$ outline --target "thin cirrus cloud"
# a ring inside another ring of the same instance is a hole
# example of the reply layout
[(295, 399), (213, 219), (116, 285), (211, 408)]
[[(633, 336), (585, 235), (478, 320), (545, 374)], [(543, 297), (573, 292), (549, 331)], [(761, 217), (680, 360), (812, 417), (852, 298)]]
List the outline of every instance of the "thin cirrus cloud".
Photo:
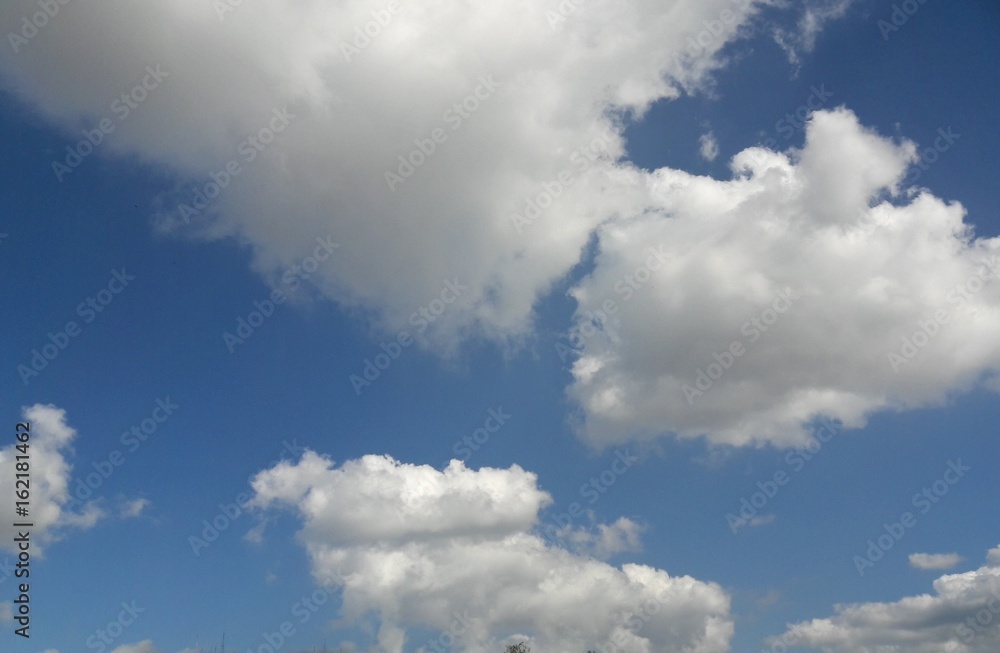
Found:
[[(437, 3), (401, 6), (367, 43), (356, 36), (374, 18), (366, 3), (277, 2), (239, 6), (219, 17), (213, 5), (173, 1), (122, 6), (96, 4), (81, 12), (68, 8), (17, 55), (0, 62), (2, 84), (75, 138), (105, 117), (116, 125), (94, 156), (132, 156), (174, 176), (177, 187), (154, 200), (156, 226), (164, 232), (199, 239), (232, 238), (252, 249), (253, 268), (271, 285), (327, 237), (340, 245), (310, 278), (318, 295), (361, 310), (382, 331), (412, 328), (409, 316), (438, 297), (446, 280), (466, 288), (417, 338), (446, 356), (471, 339), (483, 338), (517, 346), (533, 339), (536, 303), (581, 262), (592, 239), (599, 243), (593, 271), (574, 285), (578, 329), (612, 298), (622, 304), (575, 353), (570, 388), (580, 437), (596, 448), (671, 434), (726, 444), (802, 445), (809, 421), (822, 414), (859, 427), (873, 411), (929, 405), (974, 386), (1000, 366), (998, 289), (990, 282), (958, 305), (949, 293), (997, 255), (998, 240), (973, 238), (961, 207), (900, 183), (914, 157), (913, 144), (888, 140), (864, 128), (846, 107), (813, 115), (802, 151), (745, 150), (733, 157), (733, 179), (718, 180), (669, 169), (642, 171), (625, 161), (624, 128), (656, 102), (703, 90), (726, 61), (722, 49), (747, 31), (766, 2), (721, 0), (623, 3), (594, 0), (552, 24), (547, 4)], [(843, 15), (850, 2), (819, 0), (800, 6), (796, 30), (775, 35), (795, 52), (808, 51), (823, 23)], [(797, 293), (792, 308), (752, 344), (741, 325), (760, 316), (786, 287)], [(915, 356), (894, 366), (888, 357), (941, 309), (950, 319)], [(665, 248), (666, 259), (626, 304), (616, 285), (649, 261), (649, 243)], [(688, 387), (737, 339), (747, 350), (692, 401)], [(161, 78), (126, 118), (112, 111), (113, 102), (147, 76), (150, 66)], [(232, 162), (234, 171), (208, 207), (180, 215)], [(278, 133), (253, 147), (247, 139), (270, 125)], [(0, 18), (16, 24), (20, 10), (13, 3), (0, 8)]]
[(590, 556), (595, 550), (608, 555), (636, 547), (641, 527), (626, 519), (597, 530), (596, 534), (563, 531), (567, 543), (584, 545), (580, 554), (546, 542), (532, 531), (539, 524), (538, 511), (553, 501), (537, 487), (537, 476), (518, 467), (470, 469), (456, 459), (444, 471), (371, 455), (336, 466), (331, 460), (308, 450), (299, 460), (282, 462), (254, 477), (254, 506), (265, 511), (284, 510), (297, 514), (304, 523), (297, 537), (309, 553), (316, 581), (343, 589), (342, 617), (351, 621), (375, 613), (380, 647), (392, 653), (403, 651), (411, 628), (448, 631), (454, 619), (462, 618), (460, 649), (474, 653), (496, 650), (514, 636), (534, 649), (570, 653), (610, 646), (632, 653), (652, 650), (726, 652), (733, 632), (728, 595), (716, 584), (633, 563), (616, 567)]

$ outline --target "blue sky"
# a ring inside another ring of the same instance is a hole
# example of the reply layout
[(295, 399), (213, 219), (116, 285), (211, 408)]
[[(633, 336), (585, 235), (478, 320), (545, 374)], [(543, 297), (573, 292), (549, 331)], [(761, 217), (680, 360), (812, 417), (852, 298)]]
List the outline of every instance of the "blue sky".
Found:
[[(1000, 252), (994, 183), (1000, 10), (987, 3), (920, 2), (895, 32), (880, 27), (902, 3), (863, 0), (760, 7), (750, 2), (580, 4), (552, 29), (543, 3), (526, 3), (510, 15), (440, 2), (433, 10), (361, 2), (340, 7), (246, 6), (222, 15), (178, 0), (157, 8), (107, 9), (82, 0), (61, 7), (37, 35), (3, 51), (2, 79), (4, 337), (2, 406), (10, 424), (30, 415), (38, 433), (34, 510), (50, 510), (33, 534), (31, 639), (18, 638), (4, 604), (3, 650), (169, 652), (218, 645), (256, 652), (287, 621), (296, 629), (278, 648), (415, 651), (440, 638), (452, 611), (466, 608), (475, 626), (455, 650), (495, 650), (524, 639), (536, 650), (774, 650), (980, 653), (1000, 645), (1000, 564), (996, 515), (1000, 290), (981, 262)], [(210, 208), (184, 223), (176, 209), (230, 160), (242, 165)], [(649, 599), (659, 586), (671, 597), (622, 644), (608, 615)], [(60, 182), (51, 165), (103, 118), (115, 129)], [(387, 191), (384, 175), (437, 129), (446, 135), (398, 189)], [(335, 559), (352, 579), (303, 623), (295, 604), (321, 589)], [(686, 42), (736, 6), (753, 8), (691, 59), (678, 66)], [(693, 403), (682, 393), (732, 340), (746, 347)], [(168, 73), (126, 117), (111, 107), (157, 64)], [(551, 209), (518, 230), (509, 218), (567, 173)], [(914, 356), (894, 366), (890, 355), (940, 310), (948, 315)], [(276, 291), (287, 295), (241, 344), (224, 338)], [(413, 339), (368, 386), (351, 384), (402, 332)], [(786, 480), (734, 534), (730, 518), (778, 473)], [(207, 547), (191, 543), (238, 496), (249, 501)], [(352, 62), (337, 47), (374, 19), (385, 23)], [(70, 320), (80, 328), (42, 369), (30, 361)], [(13, 558), (12, 481), (5, 466), (2, 556)], [(866, 552), (907, 511), (915, 522), (875, 561)], [(0, 10), (5, 32), (17, 32), (38, 6), (22, 1)], [(144, 610), (111, 641), (98, 643), (126, 602)], [(774, 327), (751, 343), (740, 325), (771, 307)], [(268, 125), (277, 133), (251, 160), (237, 145)], [(599, 136), (611, 145), (583, 166), (568, 155)], [(829, 93), (805, 123), (787, 120), (819, 90)], [(625, 273), (648, 276), (628, 299), (617, 284)], [(468, 102), (458, 128), (443, 118), (455, 101)], [(788, 284), (796, 298), (786, 312), (771, 300)], [(411, 316), (422, 308), (441, 315), (423, 331)], [(987, 621), (973, 638), (959, 627), (976, 613)], [(15, 579), (0, 571), (3, 602), (15, 599)], [(711, 161), (699, 152), (699, 138), (710, 134), (718, 149)], [(615, 314), (589, 321), (611, 297)], [(943, 299), (959, 283), (969, 298)], [(499, 91), (480, 85), (495, 69)], [(270, 117), (290, 106), (288, 125)]]

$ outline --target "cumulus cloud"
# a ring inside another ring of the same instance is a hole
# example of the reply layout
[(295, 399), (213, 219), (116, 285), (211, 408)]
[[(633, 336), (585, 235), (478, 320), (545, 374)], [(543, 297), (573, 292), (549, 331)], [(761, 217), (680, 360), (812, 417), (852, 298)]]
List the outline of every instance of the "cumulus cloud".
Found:
[(992, 336), (1000, 327), (1000, 238), (974, 238), (961, 204), (944, 202), (924, 190), (900, 187), (916, 148), (912, 142), (895, 142), (861, 126), (853, 113), (843, 108), (815, 113), (808, 123), (804, 148), (783, 153), (752, 147), (732, 159), (733, 179), (724, 181), (661, 168), (648, 178), (647, 209), (632, 220), (606, 223), (597, 230), (599, 251), (593, 271), (570, 291), (579, 304), (569, 342), (577, 349), (569, 395), (581, 406), (580, 432), (595, 446), (672, 432), (682, 437), (706, 436), (715, 443), (802, 446), (809, 440), (807, 424), (821, 415), (840, 420), (846, 427), (861, 427), (870, 412), (940, 403), (953, 391), (972, 387), (986, 373), (1000, 367), (1000, 342)]
[[(713, 73), (726, 64), (726, 46), (779, 11), (769, 0), (591, 0), (553, 22), (551, 3), (488, 4), (439, 0), (390, 12), (377, 2), (249, 2), (217, 16), (218, 4), (169, 0), (121, 7), (97, 4), (79, 12), (69, 5), (15, 55), (0, 61), (0, 79), (5, 87), (64, 131), (72, 144), (104, 118), (114, 126), (85, 166), (107, 156), (130, 157), (171, 175), (178, 185), (154, 204), (155, 222), (165, 232), (197, 239), (233, 239), (252, 251), (252, 266), (270, 284), (302, 300), (313, 295), (338, 301), (386, 333), (406, 329), (422, 343), (447, 354), (474, 337), (520, 345), (532, 337), (535, 303), (578, 266), (594, 239), (599, 247), (595, 270), (572, 291), (579, 304), (576, 326), (603, 330), (588, 341), (572, 369), (582, 437), (596, 447), (671, 433), (733, 444), (802, 444), (804, 423), (823, 413), (858, 427), (871, 411), (927, 405), (971, 386), (996, 365), (997, 290), (994, 283), (961, 306), (950, 304), (951, 288), (971, 280), (997, 241), (972, 238), (961, 207), (899, 183), (915, 149), (865, 130), (846, 109), (814, 115), (803, 150), (780, 153), (752, 147), (733, 158), (734, 179), (716, 180), (667, 168), (644, 172), (627, 163), (623, 131), (655, 102), (710, 88)], [(787, 287), (797, 293), (794, 306), (764, 332), (743, 357), (692, 404), (682, 391), (738, 338), (744, 323), (759, 318)], [(796, 52), (810, 47), (823, 24), (846, 13), (848, 0), (814, 0), (797, 5)], [(884, 356), (943, 308), (952, 321), (912, 360), (893, 370)], [(635, 297), (616, 317), (593, 318), (605, 299), (626, 300)], [(0, 8), (0, 23), (19, 26), (24, 6), (9, 2)], [(629, 277), (647, 262), (658, 267), (654, 282)]]
[[(75, 528), (86, 529), (92, 527), (104, 514), (93, 502), (81, 505), (78, 510), (70, 510), (68, 484), (72, 468), (68, 460), (72, 453), (72, 444), (77, 432), (67, 424), (65, 411), (52, 405), (35, 404), (22, 410), (23, 421), (30, 423), (30, 438), (27, 445), (30, 458), (30, 493), (29, 520), (33, 525), (31, 532), (34, 552), (41, 553), (44, 545), (60, 538), (66, 529)], [(0, 450), (0, 467), (6, 471), (0, 477), (0, 496), (15, 497), (15, 466), (19, 453), (14, 442)], [(5, 501), (0, 504), (0, 546), (14, 552), (18, 551), (13, 541), (17, 530), (12, 524), (25, 520), (15, 515), (14, 501)]]
[[(96, 4), (85, 11), (64, 10), (38, 36), (0, 64), (5, 85), (77, 139), (104, 116), (116, 126), (100, 148), (103, 154), (129, 155), (174, 173), (182, 186), (159, 202), (159, 225), (201, 238), (233, 238), (253, 249), (253, 266), (274, 285), (286, 288), (280, 277), (316, 248), (316, 239), (331, 237), (342, 246), (308, 278), (322, 295), (369, 312), (379, 326), (396, 329), (407, 325), (410, 315), (439, 295), (443, 280), (457, 278), (468, 290), (419, 336), (443, 348), (460, 332), (507, 339), (527, 332), (535, 300), (577, 263), (595, 225), (629, 208), (615, 161), (625, 153), (622, 133), (627, 116), (639, 116), (654, 102), (702, 87), (723, 61), (717, 54), (756, 13), (760, 1), (592, 0), (553, 26), (551, 2), (520, 2), (514, 10), (503, 4), (453, 2), (403, 3), (391, 14), (380, 1), (248, 3), (217, 17), (215, 4), (171, 0), (122, 8)], [(241, 169), (212, 204), (185, 223), (176, 211), (232, 159)], [(511, 218), (568, 170), (574, 183), (522, 234)], [(706, 44), (690, 50), (686, 40), (727, 9), (730, 18)], [(272, 123), (273, 111), (288, 109), (280, 134), (259, 148), (247, 140)], [(142, 82), (155, 87), (124, 117), (114, 101)], [(24, 6), (10, 3), (0, 8), (0, 23), (19, 26)], [(102, 60), (100, 72), (84, 62)], [(148, 79), (147, 64), (160, 74)]]
[[(496, 651), (511, 636), (521, 637), (538, 650), (578, 653), (610, 642), (629, 653), (654, 650), (726, 652), (733, 627), (729, 614), (729, 597), (718, 585), (636, 564), (615, 567), (587, 555), (548, 545), (531, 530), (539, 524), (538, 513), (552, 498), (537, 487), (537, 477), (515, 465), (507, 469), (471, 469), (454, 460), (443, 470), (402, 463), (385, 456), (367, 456), (338, 465), (310, 451), (296, 462), (286, 461), (260, 473), (253, 481), (256, 507), (295, 510), (305, 522), (299, 537), (309, 553), (316, 581), (343, 586), (342, 617), (351, 621), (373, 613), (379, 618), (379, 647), (397, 653), (406, 645), (409, 627), (448, 632), (458, 638), (454, 646), (463, 651)], [(613, 552), (637, 545), (639, 526), (626, 519), (598, 529), (584, 545)]]
[(909, 555), (909, 561), (911, 566), (918, 569), (929, 570), (943, 570), (952, 568), (962, 561), (962, 557), (956, 553), (938, 554), (914, 553)]
[(993, 653), (1000, 647), (1000, 546), (989, 551), (987, 563), (976, 570), (958, 574), (944, 575), (933, 582), (934, 593), (904, 598), (897, 602), (837, 605), (835, 616), (795, 624), (773, 642), (818, 648), (827, 653), (984, 653)]

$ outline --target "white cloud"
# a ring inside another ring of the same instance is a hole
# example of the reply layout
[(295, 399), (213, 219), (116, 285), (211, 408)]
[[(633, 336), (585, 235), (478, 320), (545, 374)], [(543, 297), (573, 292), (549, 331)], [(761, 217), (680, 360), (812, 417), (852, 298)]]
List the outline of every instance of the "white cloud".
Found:
[[(593, 558), (550, 546), (531, 532), (539, 523), (538, 511), (552, 501), (548, 494), (538, 489), (536, 476), (515, 465), (507, 469), (469, 469), (456, 460), (443, 470), (401, 463), (384, 456), (368, 456), (336, 466), (327, 459), (309, 451), (297, 463), (282, 462), (253, 479), (256, 506), (294, 509), (305, 521), (299, 537), (311, 556), (314, 576), (320, 583), (339, 574), (343, 579), (343, 618), (352, 621), (374, 611), (380, 620), (378, 638), (381, 648), (396, 653), (404, 646), (408, 627), (463, 633), (455, 648), (466, 651), (497, 651), (508, 636), (522, 635), (534, 649), (576, 653), (612, 641), (623, 651), (727, 651), (733, 626), (728, 614), (729, 598), (719, 586), (633, 563), (617, 568)], [(583, 544), (616, 551), (637, 544), (638, 525), (621, 519)]]
[(9, 624), (13, 622), (14, 617), (13, 606), (12, 602), (0, 602), (0, 624)]
[(646, 527), (625, 517), (621, 517), (612, 524), (597, 524), (591, 528), (576, 528), (569, 526), (560, 529), (555, 533), (558, 539), (569, 544), (575, 552), (592, 556), (599, 559), (605, 559), (622, 552), (632, 552), (641, 550), (641, 534)]
[[(623, 114), (643, 112), (654, 102), (700, 86), (721, 63), (716, 54), (756, 12), (758, 1), (591, 0), (553, 30), (547, 14), (555, 7), (549, 2), (495, 3), (405, 3), (367, 47), (348, 59), (343, 49), (383, 6), (377, 3), (247, 2), (219, 20), (214, 5), (171, 0), (121, 8), (98, 4), (83, 11), (66, 10), (16, 56), (0, 62), (6, 86), (64, 128), (72, 140), (105, 116), (116, 126), (100, 148), (103, 153), (130, 154), (175, 173), (186, 182), (203, 185), (232, 158), (243, 164), (239, 174), (214, 202), (210, 217), (182, 231), (208, 239), (231, 237), (253, 248), (254, 268), (281, 288), (280, 274), (315, 249), (315, 239), (330, 236), (342, 246), (310, 278), (325, 296), (366, 309), (386, 329), (406, 328), (410, 314), (439, 295), (443, 279), (457, 278), (470, 289), (424, 335), (445, 349), (457, 333), (516, 338), (529, 329), (534, 301), (577, 263), (595, 225), (628, 208), (616, 159), (624, 153)], [(516, 231), (510, 217), (567, 169), (575, 181), (525, 234)], [(273, 109), (285, 107), (296, 117), (251, 163), (237, 151), (239, 143), (268, 124)], [(447, 137), (409, 178), (391, 192), (384, 175), (429, 138), (436, 127)], [(144, 79), (146, 65), (159, 65), (167, 75), (123, 121), (110, 108), (114, 100)], [(688, 52), (688, 40), (723, 12), (732, 17), (697, 53)], [(601, 137), (607, 145), (583, 169), (571, 155)], [(6, 4), (0, 11), (2, 24), (19, 25), (22, 8)], [(190, 185), (163, 200), (164, 217), (180, 200), (191, 201)], [(481, 88), (482, 78), (496, 80), (496, 90)], [(85, 62), (102, 60), (100, 72)]]
[[(67, 424), (65, 411), (52, 405), (37, 404), (22, 410), (23, 421), (30, 422), (30, 437), (28, 443), (28, 454), (30, 458), (30, 493), (29, 520), (33, 525), (31, 531), (33, 552), (42, 553), (45, 544), (57, 540), (67, 528), (89, 529), (103, 516), (103, 512), (91, 501), (83, 505), (79, 513), (67, 509), (69, 498), (68, 483), (72, 467), (68, 461), (76, 431)], [(11, 472), (0, 475), (0, 497), (15, 497), (15, 470), (16, 456), (24, 454), (17, 450), (15, 441), (0, 450), (0, 467)], [(10, 551), (18, 551), (13, 541), (18, 529), (11, 524), (24, 520), (15, 515), (14, 501), (2, 501), (0, 505), (0, 545)]]
[(142, 513), (150, 504), (149, 500), (142, 498), (125, 501), (120, 510), (121, 517), (126, 518), (132, 518), (140, 516)]
[[(647, 209), (631, 221), (607, 223), (599, 229), (595, 269), (570, 292), (580, 302), (570, 343), (582, 348), (571, 369), (575, 380), (568, 392), (581, 408), (580, 434), (597, 447), (672, 432), (684, 437), (707, 436), (713, 443), (803, 445), (808, 441), (807, 422), (823, 414), (842, 421), (847, 428), (861, 426), (870, 412), (941, 403), (952, 392), (972, 387), (983, 374), (1000, 367), (1000, 341), (991, 335), (1000, 330), (1000, 239), (974, 239), (960, 204), (947, 204), (922, 189), (904, 192), (898, 186), (915, 154), (912, 142), (895, 143), (861, 127), (851, 111), (841, 109), (815, 113), (808, 124), (805, 148), (785, 154), (753, 148), (733, 157), (734, 179), (725, 181), (662, 169), (649, 178)], [(920, 329), (935, 335), (916, 338), (922, 347), (904, 350), (904, 341)], [(600, 316), (608, 300), (613, 301), (615, 314)], [(936, 312), (943, 311), (946, 324), (935, 323)]]
[(976, 570), (958, 574), (944, 575), (933, 582), (935, 593), (903, 598), (899, 602), (837, 605), (835, 616), (791, 625), (786, 632), (773, 641), (817, 648), (829, 653), (993, 653), (1000, 647), (1000, 547), (990, 550), (987, 564)]
[[(591, 338), (575, 367), (571, 395), (581, 407), (582, 436), (595, 446), (674, 432), (685, 438), (706, 434), (713, 442), (802, 444), (802, 422), (825, 413), (858, 427), (871, 411), (928, 405), (969, 387), (998, 364), (996, 283), (954, 313), (954, 322), (897, 375), (884, 356), (947, 302), (948, 285), (967, 280), (982, 256), (997, 253), (996, 241), (971, 240), (961, 207), (926, 194), (890, 196), (914, 154), (912, 145), (894, 143), (864, 130), (846, 110), (816, 114), (803, 152), (783, 154), (751, 148), (734, 157), (735, 180), (721, 181), (672, 170), (643, 171), (623, 162), (625, 126), (656, 102), (710, 86), (711, 74), (726, 63), (721, 48), (742, 34), (766, 1), (590, 0), (552, 28), (549, 3), (462, 3), (406, 4), (350, 62), (343, 49), (373, 17), (367, 3), (275, 2), (242, 5), (220, 19), (213, 5), (168, 1), (61, 11), (18, 55), (0, 61), (2, 84), (76, 139), (104, 117), (115, 125), (99, 152), (134, 157), (178, 178), (178, 191), (160, 199), (159, 226), (204, 240), (231, 238), (251, 249), (253, 266), (272, 286), (288, 291), (303, 280), (293, 270), (327, 237), (341, 245), (308, 276), (315, 293), (354, 308), (392, 336), (402, 327), (445, 354), (480, 336), (518, 344), (531, 337), (534, 304), (577, 265), (595, 234), (600, 246), (596, 270), (573, 290), (582, 316), (616, 294), (614, 285), (646, 261), (649, 242), (667, 246), (668, 265), (609, 326), (606, 343)], [(723, 347), (787, 285), (803, 293), (798, 304), (695, 405), (688, 407), (680, 388)], [(233, 159), (241, 168), (205, 214), (184, 226), (171, 211)], [(801, 4), (794, 48), (808, 50), (822, 25), (846, 13), (846, 0), (817, 0)], [(145, 78), (147, 64), (167, 75), (124, 120), (114, 101)], [(295, 117), (260, 151), (239, 146), (284, 107)], [(391, 191), (385, 175), (411, 154), (427, 160)], [(467, 287), (451, 305), (439, 302), (445, 279)], [(22, 9), (11, 4), (0, 6), (0, 21), (18, 25)], [(861, 210), (879, 227), (870, 235), (855, 227)], [(431, 322), (417, 312), (435, 302), (447, 308)]]
[(796, 65), (796, 72), (802, 61), (802, 55), (812, 52), (815, 47), (817, 37), (821, 31), (825, 23), (842, 17), (856, 0), (821, 0), (803, 7), (801, 15), (794, 30), (777, 29), (773, 32), (775, 40), (785, 52), (790, 62)]
[(962, 561), (962, 557), (956, 553), (938, 554), (914, 553), (909, 555), (909, 561), (911, 566), (918, 569), (929, 570), (943, 570), (952, 568)]
[(699, 138), (699, 152), (701, 157), (707, 161), (713, 161), (717, 158), (719, 151), (718, 143), (712, 131), (710, 131)]
[(136, 643), (119, 646), (112, 650), (111, 653), (161, 653), (161, 651), (153, 646), (152, 641), (147, 639)]

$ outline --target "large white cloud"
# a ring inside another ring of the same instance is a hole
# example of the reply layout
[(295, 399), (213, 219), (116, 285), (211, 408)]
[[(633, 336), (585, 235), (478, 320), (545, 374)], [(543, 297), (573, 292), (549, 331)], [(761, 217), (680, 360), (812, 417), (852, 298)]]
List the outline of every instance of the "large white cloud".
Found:
[(934, 582), (934, 593), (904, 598), (897, 602), (837, 605), (835, 616), (792, 625), (772, 643), (812, 647), (829, 653), (993, 653), (1000, 648), (1000, 546), (990, 551), (985, 565), (973, 571), (942, 576)]
[[(82, 165), (95, 165), (102, 154), (131, 155), (178, 179), (177, 191), (156, 199), (157, 222), (162, 229), (199, 238), (234, 238), (253, 250), (253, 265), (273, 286), (290, 292), (305, 276), (315, 293), (358, 309), (383, 331), (405, 330), (445, 353), (472, 337), (518, 342), (531, 337), (536, 301), (576, 266), (595, 234), (601, 247), (593, 274), (575, 288), (581, 319), (615, 293), (615, 284), (646, 262), (651, 243), (665, 248), (669, 262), (583, 351), (570, 392), (582, 410), (582, 435), (595, 446), (671, 432), (729, 443), (802, 443), (802, 422), (823, 413), (857, 426), (874, 410), (936, 403), (996, 366), (996, 283), (959, 308), (948, 303), (949, 288), (969, 280), (996, 241), (971, 241), (960, 206), (898, 189), (913, 149), (867, 132), (844, 110), (815, 116), (803, 152), (787, 154), (750, 149), (735, 157), (736, 179), (721, 181), (667, 169), (645, 172), (625, 163), (624, 127), (654, 102), (711, 87), (712, 72), (726, 64), (724, 46), (759, 24), (762, 0), (659, 0), (493, 3), (319, 2), (215, 3), (178, 0), (122, 6), (79, 0), (65, 6), (0, 65), (2, 84), (76, 139), (103, 120), (115, 128)], [(786, 285), (800, 293), (800, 300), (708, 393), (689, 406), (680, 389), (737, 337), (743, 322), (758, 316)], [(816, 0), (799, 4), (796, 31), (775, 31), (793, 54), (809, 50), (822, 24), (845, 14), (849, 0)], [(952, 310), (952, 323), (897, 374), (884, 357), (939, 308)], [(184, 222), (176, 211), (231, 163), (239, 169), (208, 209)], [(0, 23), (15, 33), (38, 6), (27, 1), (0, 6)], [(298, 269), (318, 241), (340, 244), (317, 268)], [(258, 150), (247, 139), (269, 125), (281, 131)], [(387, 179), (410, 156), (425, 160), (404, 179)], [(877, 228), (853, 227), (863, 210)]]
[(52, 405), (35, 404), (22, 410), (23, 421), (30, 423), (27, 452), (30, 457), (29, 515), (27, 520), (16, 515), (14, 501), (16, 486), (16, 457), (24, 454), (16, 449), (17, 441), (0, 450), (0, 495), (10, 499), (0, 502), (0, 547), (16, 553), (17, 549), (14, 538), (20, 530), (12, 524), (26, 521), (34, 525), (30, 528), (31, 550), (34, 555), (44, 551), (44, 545), (57, 539), (69, 528), (91, 528), (105, 513), (93, 502), (82, 503), (77, 510), (69, 509), (70, 496), (68, 486), (72, 467), (68, 460), (72, 453), (72, 444), (77, 432), (67, 424), (65, 411)]
[[(273, 281), (315, 248), (315, 239), (330, 236), (343, 247), (310, 278), (327, 296), (368, 309), (384, 328), (405, 327), (410, 314), (439, 296), (443, 280), (456, 278), (469, 289), (425, 334), (442, 346), (464, 329), (502, 338), (525, 333), (536, 298), (576, 263), (595, 225), (629, 208), (612, 162), (623, 154), (622, 116), (705, 84), (708, 73), (722, 64), (715, 55), (755, 13), (760, 0), (592, 0), (557, 12), (558, 3), (391, 2), (376, 1), (244, 3), (219, 17), (216, 3), (181, 0), (123, 6), (80, 0), (66, 6), (0, 67), (6, 85), (76, 137), (106, 116), (116, 127), (99, 148), (164, 166), (185, 181), (202, 186), (231, 159), (242, 164), (241, 172), (214, 202), (209, 216), (195, 217), (187, 230), (209, 237), (233, 236), (253, 247), (255, 268)], [(529, 230), (520, 234), (510, 220), (566, 169), (576, 183)], [(295, 117), (251, 163), (239, 150), (240, 143), (270, 122), (272, 110), (285, 108)], [(145, 79), (147, 64), (167, 74), (126, 117), (112, 108), (114, 100)], [(398, 172), (399, 156), (419, 158), (417, 138), (435, 150), (411, 176), (390, 191), (385, 172)], [(35, 4), (21, 1), (0, 7), (0, 23), (15, 32)], [(177, 202), (193, 200), (191, 186), (162, 201), (162, 225), (173, 224)], [(599, 139), (604, 143), (582, 170), (569, 157)], [(427, 144), (439, 127), (445, 142)]]
[(580, 304), (569, 343), (578, 348), (570, 393), (583, 409), (582, 433), (595, 445), (672, 431), (688, 438), (705, 434), (714, 442), (801, 444), (807, 439), (805, 423), (824, 414), (859, 427), (870, 412), (942, 402), (953, 390), (968, 388), (1000, 365), (1000, 296), (1000, 238), (975, 239), (959, 203), (947, 203), (920, 189), (903, 189), (900, 184), (915, 153), (912, 142), (893, 142), (862, 127), (851, 112), (842, 108), (813, 114), (803, 150), (779, 153), (757, 148), (744, 151), (733, 158), (734, 179), (724, 181), (663, 169), (648, 177), (648, 211), (632, 220), (606, 224), (597, 230), (600, 250), (594, 270), (571, 291)]
[[(458, 638), (453, 646), (466, 651), (497, 651), (513, 637), (525, 639), (537, 650), (573, 653), (613, 645), (629, 653), (727, 651), (733, 625), (729, 617), (729, 597), (718, 585), (636, 564), (615, 567), (588, 556), (547, 544), (530, 530), (538, 524), (538, 511), (552, 501), (548, 494), (538, 489), (536, 476), (519, 468), (471, 470), (456, 460), (443, 470), (397, 462), (385, 456), (368, 456), (340, 465), (309, 451), (297, 462), (286, 461), (260, 473), (253, 481), (256, 506), (294, 509), (305, 522), (299, 536), (309, 552), (317, 581), (340, 578), (343, 585), (343, 617), (352, 621), (373, 613), (379, 620), (379, 648), (397, 653), (405, 646), (424, 644), (405, 640), (408, 627), (436, 630)], [(638, 527), (627, 519), (602, 529), (597, 542), (567, 532), (567, 540), (613, 553), (635, 544)]]

